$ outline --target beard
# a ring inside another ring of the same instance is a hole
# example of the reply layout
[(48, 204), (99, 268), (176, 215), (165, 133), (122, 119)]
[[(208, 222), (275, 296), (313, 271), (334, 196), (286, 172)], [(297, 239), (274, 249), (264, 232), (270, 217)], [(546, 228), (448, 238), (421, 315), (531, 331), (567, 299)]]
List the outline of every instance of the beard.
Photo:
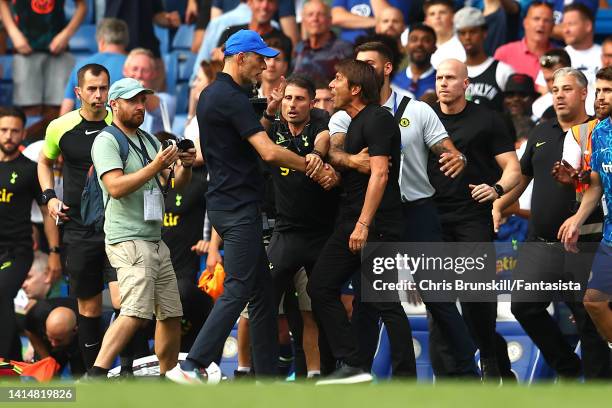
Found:
[(126, 128), (136, 129), (141, 126), (144, 121), (144, 111), (141, 115), (135, 113), (132, 115), (122, 112), (118, 116), (118, 118), (124, 126), (128, 127)]
[(18, 150), (19, 146), (19, 144), (15, 144), (13, 148), (8, 148), (4, 145), (6, 144), (0, 144), (0, 151), (2, 151), (2, 153), (8, 156), (12, 155), (13, 154)]

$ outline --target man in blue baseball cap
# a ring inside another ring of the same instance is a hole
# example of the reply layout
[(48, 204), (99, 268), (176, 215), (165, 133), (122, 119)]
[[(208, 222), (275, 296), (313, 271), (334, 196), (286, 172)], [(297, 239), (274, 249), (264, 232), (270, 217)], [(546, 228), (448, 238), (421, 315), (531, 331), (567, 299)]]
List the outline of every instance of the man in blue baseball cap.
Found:
[[(258, 155), (267, 163), (309, 173), (314, 171), (314, 160), (304, 158), (273, 143), (263, 128), (273, 117), (258, 117), (249, 100), (249, 88), (257, 82), (266, 65), (263, 57), (275, 57), (279, 52), (268, 47), (258, 33), (248, 30), (240, 30), (229, 38), (226, 43), (224, 68), (215, 81), (201, 93), (197, 109), (201, 145), (210, 176), (206, 198), (209, 217), (214, 229), (208, 256), (224, 263), (225, 274), (224, 291), (217, 301), (185, 361), (166, 373), (167, 378), (180, 383), (198, 383), (211, 378), (215, 367), (212, 363), (221, 356), (225, 342), (238, 317), (248, 301), (251, 329), (251, 341), (255, 375), (260, 376), (277, 376), (277, 322), (268, 259), (264, 248), (260, 207), (263, 200), (264, 180), (258, 165)], [(225, 259), (221, 260), (217, 248), (223, 239)], [(283, 93), (285, 89), (277, 89), (277, 93)]]

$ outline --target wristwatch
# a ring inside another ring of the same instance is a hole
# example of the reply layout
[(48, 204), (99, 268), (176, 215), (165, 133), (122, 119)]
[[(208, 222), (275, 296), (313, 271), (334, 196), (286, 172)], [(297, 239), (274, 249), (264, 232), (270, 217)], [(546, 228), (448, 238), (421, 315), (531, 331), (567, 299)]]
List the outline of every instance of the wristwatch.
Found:
[(498, 184), (495, 184), (493, 187), (498, 196), (498, 197), (502, 197), (505, 192), (502, 186)]
[(49, 248), (49, 253), (55, 253), (60, 254), (61, 252), (61, 247), (57, 246), (54, 246)]
[(52, 198), (57, 198), (56, 194), (54, 190), (55, 189), (46, 189), (48, 190), (44, 190), (41, 194), (41, 201), (43, 204), (47, 204)]

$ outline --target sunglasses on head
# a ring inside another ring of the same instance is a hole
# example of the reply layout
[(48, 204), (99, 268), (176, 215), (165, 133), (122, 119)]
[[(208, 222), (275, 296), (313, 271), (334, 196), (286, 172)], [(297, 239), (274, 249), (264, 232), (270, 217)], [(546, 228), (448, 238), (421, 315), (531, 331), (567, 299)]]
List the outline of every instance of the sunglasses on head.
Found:
[(541, 67), (546, 68), (550, 68), (560, 63), (561, 59), (561, 57), (557, 55), (544, 55), (539, 58), (539, 62)]

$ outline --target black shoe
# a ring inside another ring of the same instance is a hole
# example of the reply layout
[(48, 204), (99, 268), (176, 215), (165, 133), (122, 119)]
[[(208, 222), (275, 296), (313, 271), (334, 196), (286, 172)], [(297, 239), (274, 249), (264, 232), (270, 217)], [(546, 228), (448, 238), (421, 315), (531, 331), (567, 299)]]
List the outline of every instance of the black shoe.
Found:
[(250, 379), (254, 378), (254, 374), (252, 370), (248, 372), (242, 371), (234, 370), (234, 379), (235, 381), (239, 381), (243, 380)]
[(490, 358), (488, 359), (481, 359), (481, 363), (482, 379), (483, 382), (489, 384), (502, 384), (501, 372), (500, 374), (498, 363), (496, 358)]
[(372, 375), (366, 372), (362, 369), (358, 367), (354, 367), (346, 365), (342, 365), (341, 367), (337, 369), (331, 374), (324, 379), (317, 381), (316, 385), (348, 384), (355, 384), (360, 383), (371, 382), (373, 379)]

